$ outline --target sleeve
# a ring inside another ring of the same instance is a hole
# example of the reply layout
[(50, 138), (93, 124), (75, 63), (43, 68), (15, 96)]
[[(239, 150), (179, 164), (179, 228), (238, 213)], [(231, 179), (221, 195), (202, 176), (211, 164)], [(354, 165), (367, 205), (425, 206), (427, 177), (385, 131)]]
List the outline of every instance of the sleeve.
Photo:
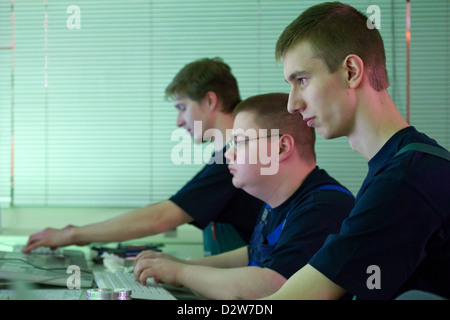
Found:
[(330, 235), (324, 245), (310, 261), (311, 265), (331, 280), (345, 289), (351, 294), (363, 299), (391, 299), (425, 256), (426, 244), (435, 228), (436, 222), (429, 218), (430, 208), (418, 193), (406, 183), (387, 179), (371, 184), (358, 201), (349, 218), (344, 221), (341, 231), (338, 235)]
[(354, 204), (354, 198), (351, 196), (339, 191), (327, 191), (313, 192), (309, 199), (303, 200), (299, 206), (292, 211), (287, 219), (279, 240), (270, 256), (265, 262), (263, 266), (275, 270), (287, 279), (309, 262), (311, 258), (322, 246), (326, 238), (330, 234), (339, 232), (342, 222), (349, 214)]
[(187, 213), (195, 220), (193, 224), (203, 229), (212, 221), (216, 218), (227, 204), (233, 197), (238, 190), (232, 185), (232, 177), (228, 170), (227, 166), (223, 164), (213, 163), (207, 165), (182, 188), (174, 195), (170, 199)]

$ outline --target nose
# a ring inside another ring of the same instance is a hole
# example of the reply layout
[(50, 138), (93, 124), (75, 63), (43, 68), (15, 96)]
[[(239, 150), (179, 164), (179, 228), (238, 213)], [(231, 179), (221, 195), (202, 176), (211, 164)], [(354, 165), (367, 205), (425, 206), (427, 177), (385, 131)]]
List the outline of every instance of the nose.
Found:
[(287, 109), (289, 113), (302, 112), (305, 110), (306, 106), (303, 100), (299, 91), (294, 89), (295, 88), (291, 88), (289, 95)]
[(176, 118), (176, 123), (177, 127), (182, 127), (185, 123), (185, 122), (181, 115), (181, 112), (178, 112), (177, 119)]
[(229, 164), (233, 163), (233, 161), (235, 157), (235, 150), (233, 146), (229, 146), (229, 147), (226, 151), (224, 155), (226, 159), (227, 159)]

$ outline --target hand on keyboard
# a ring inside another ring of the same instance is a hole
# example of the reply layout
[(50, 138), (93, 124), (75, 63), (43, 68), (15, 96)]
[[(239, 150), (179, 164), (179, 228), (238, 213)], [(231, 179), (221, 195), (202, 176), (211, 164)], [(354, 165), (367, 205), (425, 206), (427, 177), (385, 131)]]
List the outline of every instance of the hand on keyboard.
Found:
[[(52, 249), (48, 247), (40, 247), (35, 249), (28, 253), (35, 254), (44, 254), (60, 256), (63, 254), (63, 250), (60, 248)], [(13, 252), (22, 252), (25, 247), (26, 246), (21, 244), (19, 245), (15, 245), (13, 249)]]
[(94, 271), (94, 276), (97, 286), (102, 289), (105, 288), (110, 288), (114, 289), (127, 288), (132, 290), (132, 298), (135, 299), (162, 300), (172, 300), (177, 299), (169, 291), (157, 284), (151, 279), (144, 286), (136, 281), (134, 275), (131, 273), (123, 273), (119, 272), (113, 273)]
[(165, 283), (176, 287), (180, 287), (183, 285), (177, 282), (178, 274), (183, 268), (185, 264), (170, 259), (164, 258), (155, 258), (145, 259), (139, 259), (134, 268), (134, 274), (136, 278), (141, 284), (145, 284), (148, 278), (152, 278), (158, 283)]

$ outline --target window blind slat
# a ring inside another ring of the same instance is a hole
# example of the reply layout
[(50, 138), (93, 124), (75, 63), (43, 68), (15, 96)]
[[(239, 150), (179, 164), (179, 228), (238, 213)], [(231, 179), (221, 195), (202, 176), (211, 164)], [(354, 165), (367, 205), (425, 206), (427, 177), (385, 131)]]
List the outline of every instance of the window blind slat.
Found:
[[(140, 206), (165, 199), (175, 192), (203, 166), (197, 163), (174, 165), (170, 153), (178, 141), (170, 141), (175, 128), (176, 110), (164, 97), (165, 87), (184, 64), (200, 58), (219, 56), (230, 65), (239, 85), (242, 99), (260, 93), (290, 91), (284, 80), (282, 63), (274, 63), (274, 46), (279, 35), (289, 22), (318, 1), (236, 0), (228, 1), (210, 0), (206, 1), (156, 0), (115, 1), (77, 0), (81, 13), (81, 29), (70, 30), (67, 26), (67, 1), (48, 1), (47, 7), (42, 1), (24, 0), (15, 2), (14, 89), (11, 85), (11, 50), (0, 50), (0, 204), (11, 203), (11, 138), (14, 131), (14, 205), (74, 206)], [(449, 149), (449, 112), (448, 73), (449, 2), (440, 0), (418, 0), (411, 3), (412, 26), (411, 59), (411, 123)], [(402, 114), (406, 115), (406, 81), (405, 2), (390, 0), (376, 1), (381, 11), (381, 30), (387, 54), (387, 66), (391, 84), (389, 91)], [(317, 163), (356, 194), (367, 172), (367, 161), (351, 150), (345, 137), (329, 141), (317, 136)], [(0, 48), (10, 42), (10, 0), (0, 0)], [(346, 1), (364, 13), (373, 0)], [(48, 28), (44, 26), (47, 11)]]

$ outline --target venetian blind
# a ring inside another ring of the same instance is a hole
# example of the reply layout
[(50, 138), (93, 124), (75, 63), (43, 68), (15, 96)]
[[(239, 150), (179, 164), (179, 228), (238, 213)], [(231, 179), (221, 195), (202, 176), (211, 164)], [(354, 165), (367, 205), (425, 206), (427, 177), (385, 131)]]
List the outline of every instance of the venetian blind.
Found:
[[(262, 0), (202, 1), (161, 0), (107, 1), (86, 0), (68, 1), (16, 1), (11, 9), (11, 0), (0, 0), (0, 47), (7, 47), (11, 40), (11, 11), (14, 11), (14, 50), (0, 50), (0, 202), (18, 205), (67, 206), (140, 206), (165, 199), (175, 192), (203, 166), (197, 163), (176, 165), (171, 160), (171, 151), (179, 141), (172, 141), (171, 137), (175, 129), (176, 112), (171, 102), (164, 99), (164, 89), (178, 70), (187, 63), (200, 58), (220, 56), (229, 64), (238, 81), (242, 98), (261, 93), (290, 91), (283, 77), (282, 63), (276, 65), (274, 58), (274, 44), (285, 26), (306, 8), (321, 1), (266, 1)], [(448, 76), (448, 1), (412, 1), (411, 84), (411, 123), (449, 148)], [(389, 90), (400, 111), (405, 115), (406, 101), (405, 2), (388, 0), (374, 1), (346, 1), (365, 13), (371, 3), (380, 7), (381, 33), (385, 41), (391, 86)], [(345, 137), (328, 141), (317, 136), (318, 164), (356, 193), (367, 171), (366, 160), (351, 150)], [(14, 192), (11, 192), (11, 172), (13, 172)], [(75, 19), (75, 9), (79, 9), (79, 20)], [(11, 148), (15, 154), (12, 162)]]

